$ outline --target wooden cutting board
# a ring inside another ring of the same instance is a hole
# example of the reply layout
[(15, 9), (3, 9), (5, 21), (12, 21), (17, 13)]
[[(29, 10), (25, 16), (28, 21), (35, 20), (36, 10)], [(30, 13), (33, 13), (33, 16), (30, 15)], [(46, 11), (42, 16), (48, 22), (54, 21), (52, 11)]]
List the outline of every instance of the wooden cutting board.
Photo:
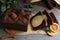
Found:
[[(31, 24), (29, 23), (28, 25), (27, 32), (23, 32), (19, 31), (11, 30), (13, 32), (17, 34), (15, 35), (24, 35), (35, 34), (45, 34), (47, 33), (43, 30), (35, 30), (37, 31), (32, 30)], [(53, 19), (54, 22), (57, 23), (59, 22), (57, 20), (53, 13), (49, 13), (49, 14)], [(36, 14), (32, 14), (30, 17), (30, 18), (35, 15)]]
[[(29, 22), (27, 32), (15, 31), (17, 30), (10, 30), (15, 33), (17, 34), (15, 35), (24, 35), (35, 34), (45, 34), (47, 33), (43, 30), (41, 30), (33, 31), (31, 27), (31, 24)], [(35, 15), (36, 14), (32, 14), (30, 18)]]

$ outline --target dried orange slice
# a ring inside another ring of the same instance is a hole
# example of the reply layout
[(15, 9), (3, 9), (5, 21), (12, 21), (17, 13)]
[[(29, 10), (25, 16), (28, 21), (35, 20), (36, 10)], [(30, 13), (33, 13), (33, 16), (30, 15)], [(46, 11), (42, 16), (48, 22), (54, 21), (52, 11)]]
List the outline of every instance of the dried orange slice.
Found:
[(56, 23), (52, 23), (54, 24), (50, 25), (50, 30), (54, 32), (57, 32), (59, 29), (59, 25)]
[(53, 36), (57, 34), (57, 32), (53, 32), (51, 31), (46, 33), (49, 34), (47, 35)]

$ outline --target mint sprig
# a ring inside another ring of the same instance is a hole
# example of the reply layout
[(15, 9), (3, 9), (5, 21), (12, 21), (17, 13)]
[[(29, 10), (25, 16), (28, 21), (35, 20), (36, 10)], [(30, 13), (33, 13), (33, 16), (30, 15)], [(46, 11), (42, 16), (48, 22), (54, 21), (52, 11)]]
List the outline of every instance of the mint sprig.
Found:
[(1, 9), (2, 13), (3, 12), (8, 8), (15, 8), (16, 4), (17, 4), (17, 0), (0, 0), (0, 2), (3, 4), (0, 5)]
[(50, 28), (48, 27), (43, 27), (43, 30), (47, 32), (48, 31), (50, 31)]

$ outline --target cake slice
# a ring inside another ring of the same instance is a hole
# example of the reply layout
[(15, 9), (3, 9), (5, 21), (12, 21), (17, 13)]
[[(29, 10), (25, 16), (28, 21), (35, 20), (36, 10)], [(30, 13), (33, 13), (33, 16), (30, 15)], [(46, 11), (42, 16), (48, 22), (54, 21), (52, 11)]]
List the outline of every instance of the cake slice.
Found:
[[(56, 18), (53, 13), (48, 13), (45, 9), (43, 12), (39, 12), (30, 19), (30, 24), (31, 22), (32, 29), (36, 31), (37, 30), (43, 29), (45, 27), (50, 27), (51, 24), (52, 26), (53, 22), (58, 23), (56, 19)], [(47, 25), (46, 26), (46, 24), (47, 24)]]
[(58, 22), (54, 14), (52, 12), (48, 14), (50, 15), (50, 16), (53, 21), (53, 22), (58, 24)]

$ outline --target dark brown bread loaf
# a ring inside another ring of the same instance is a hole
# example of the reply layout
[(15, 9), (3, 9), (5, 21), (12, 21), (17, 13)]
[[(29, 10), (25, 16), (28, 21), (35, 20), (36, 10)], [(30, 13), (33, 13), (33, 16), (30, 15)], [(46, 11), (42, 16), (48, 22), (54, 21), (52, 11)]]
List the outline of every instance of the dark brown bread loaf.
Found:
[(22, 31), (27, 31), (27, 28), (29, 21), (30, 18), (29, 18), (31, 14), (30, 12), (26, 12), (25, 10), (21, 9), (22, 10), (16, 9), (7, 9), (3, 15), (2, 19), (2, 23), (3, 27), (10, 29)]
[[(43, 1), (33, 2), (34, 5), (39, 5), (45, 7), (49, 9), (56, 8), (60, 9), (60, 6), (56, 1), (52, 0), (41, 0)], [(24, 2), (28, 4), (31, 3), (31, 0), (25, 0)]]

